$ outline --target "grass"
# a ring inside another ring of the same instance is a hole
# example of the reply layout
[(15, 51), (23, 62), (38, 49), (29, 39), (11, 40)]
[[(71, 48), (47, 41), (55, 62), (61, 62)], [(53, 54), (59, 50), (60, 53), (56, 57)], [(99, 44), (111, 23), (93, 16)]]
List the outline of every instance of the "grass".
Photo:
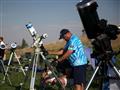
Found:
[[(13, 63), (11, 66), (10, 64), (10, 68), (8, 73), (10, 78), (10, 79), (12, 83), (12, 86), (10, 85), (7, 79), (7, 77), (5, 83), (1, 83), (3, 79), (4, 76), (3, 73), (0, 73), (0, 90), (20, 90), (20, 83), (24, 81), (24, 77), (23, 73), (18, 70), (16, 70), (12, 68), (11, 67), (16, 66), (14, 67), (18, 67), (18, 63)], [(41, 74), (42, 73), (38, 72), (36, 78), (35, 84), (35, 88), (38, 90), (43, 90), (41, 84), (41, 80), (42, 82), (41, 78)], [(94, 79), (91, 85), (89, 90), (100, 90), (98, 89), (99, 83), (99, 79), (96, 79), (95, 81)], [(30, 83), (31, 71), (28, 75), (28, 78), (25, 84), (24, 85), (22, 90), (29, 90)], [(58, 83), (57, 85), (47, 85), (46, 89), (44, 90), (59, 90), (60, 87)], [(87, 71), (87, 82), (89, 81), (93, 73), (93, 71), (90, 66), (89, 68), (88, 66)], [(117, 58), (118, 59), (116, 63), (117, 68), (120, 69), (120, 55), (118, 55)], [(29, 64), (28, 60), (25, 60), (21, 61), (21, 62), (23, 66), (27, 64)], [(71, 86), (72, 85), (68, 85), (66, 89), (67, 90), (73, 90)], [(44, 62), (43, 64), (42, 61), (40, 66), (44, 66)], [(54, 58), (54, 56), (50, 56), (53, 58)]]
[[(9, 72), (9, 77), (12, 83), (12, 87), (10, 84), (7, 79), (7, 76), (5, 82), (6, 83), (2, 83), (0, 85), (0, 89), (3, 90), (17, 90), (17, 86), (19, 86), (20, 80), (21, 80), (23, 76), (22, 77), (21, 73), (14, 73), (16, 72), (12, 73), (14, 72)], [(2, 73), (1, 74), (0, 76), (2, 77), (0, 78), (1, 82), (2, 82), (3, 78), (4, 77)]]
[[(22, 72), (15, 71), (13, 70), (9, 70), (9, 76), (12, 83), (12, 86), (10, 85), (7, 79), (7, 77), (5, 83), (0, 83), (0, 90), (20, 90), (20, 83), (23, 82), (24, 78), (24, 76)], [(41, 81), (41, 73), (37, 73), (35, 84), (35, 88), (38, 90), (43, 90), (40, 83)], [(91, 85), (89, 90), (100, 90), (98, 88), (99, 84), (99, 82), (98, 84), (99, 80), (93, 80), (92, 84)], [(23, 90), (29, 90), (30, 80), (30, 76), (31, 76), (29, 73), (27, 81), (24, 85), (22, 89)], [(87, 69), (87, 81), (89, 81), (93, 73), (93, 72), (90, 67)], [(46, 86), (48, 87), (44, 90), (59, 90), (59, 89), (58, 85), (53, 86), (49, 85)], [(3, 73), (0, 73), (0, 81), (2, 81), (4, 76), (3, 77)], [(74, 90), (69, 88), (71, 87), (69, 84), (66, 89), (67, 90)]]
[[(12, 83), (12, 86), (10, 85), (7, 79), (7, 77), (5, 83), (1, 83), (0, 86), (0, 90), (20, 90), (20, 83), (23, 82), (24, 78), (24, 76), (22, 72), (13, 71), (9, 71), (9, 76)], [(37, 73), (35, 84), (35, 88), (38, 90), (43, 90), (40, 84), (41, 79), (40, 75), (41, 77), (41, 73)], [(54, 86), (52, 85), (47, 85), (46, 89), (44, 90), (59, 90), (60, 86), (59, 84), (55, 85)], [(23, 90), (29, 90), (30, 80), (30, 76), (31, 76), (29, 73), (28, 77), (29, 75), (28, 79), (29, 78), (25, 84), (24, 85), (22, 89)], [(97, 90), (95, 88), (97, 86), (93, 81), (94, 85), (91, 86), (93, 87), (89, 90)], [(68, 85), (66, 89), (67, 90), (73, 90), (71, 86), (72, 85)], [(2, 75), (4, 74), (0, 73), (0, 80), (2, 81), (4, 76)], [(90, 75), (92, 74), (92, 72), (88, 72), (87, 75)], [(88, 77), (90, 80), (90, 76)], [(94, 89), (92, 88), (94, 87)]]

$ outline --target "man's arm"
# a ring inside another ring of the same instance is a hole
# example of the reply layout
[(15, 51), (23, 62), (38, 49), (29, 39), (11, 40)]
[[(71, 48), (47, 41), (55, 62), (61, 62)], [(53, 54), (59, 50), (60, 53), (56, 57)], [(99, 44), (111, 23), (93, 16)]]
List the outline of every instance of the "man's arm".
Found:
[(58, 59), (58, 62), (61, 62), (67, 59), (73, 52), (73, 50), (67, 50), (62, 56), (62, 57)]
[(62, 55), (64, 51), (63, 48), (62, 50), (56, 51), (48, 51), (49, 54), (58, 55)]

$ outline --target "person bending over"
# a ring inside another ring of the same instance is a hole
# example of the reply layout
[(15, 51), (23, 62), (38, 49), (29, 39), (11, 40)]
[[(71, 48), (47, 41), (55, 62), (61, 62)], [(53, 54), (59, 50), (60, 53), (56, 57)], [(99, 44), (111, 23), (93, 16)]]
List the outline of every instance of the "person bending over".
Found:
[(84, 47), (80, 39), (76, 35), (71, 33), (68, 29), (62, 29), (60, 32), (60, 38), (58, 39), (64, 39), (66, 42), (66, 44), (62, 50), (58, 51), (48, 51), (49, 54), (63, 55), (56, 61), (59, 62), (64, 62), (62, 61), (67, 60), (69, 61), (72, 68), (72, 72), (71, 74), (73, 75), (74, 85), (74, 90), (83, 90), (85, 89), (86, 75), (86, 70), (87, 58), (84, 51)]

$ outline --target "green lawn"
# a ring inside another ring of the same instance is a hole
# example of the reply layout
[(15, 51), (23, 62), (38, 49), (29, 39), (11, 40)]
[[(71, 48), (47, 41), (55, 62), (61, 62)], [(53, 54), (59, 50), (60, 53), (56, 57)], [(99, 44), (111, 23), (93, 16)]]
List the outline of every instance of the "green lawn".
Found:
[[(19, 87), (20, 87), (20, 83), (24, 81), (24, 76), (22, 72), (17, 72), (20, 70), (9, 69), (9, 72), (8, 72), (10, 79), (12, 83), (12, 85), (10, 85), (7, 79), (7, 76), (6, 79), (5, 83), (2, 83), (4, 75), (2, 74), (4, 73), (0, 73), (0, 90), (20, 90)], [(37, 73), (35, 84), (35, 88), (38, 90), (43, 90), (40, 83), (41, 83), (41, 73)], [(89, 90), (98, 90), (98, 86), (100, 86), (98, 84), (99, 80), (94, 80)], [(22, 89), (23, 90), (29, 90), (30, 80), (30, 78), (31, 76), (29, 72), (28, 77), (28, 78)], [(47, 88), (44, 90), (59, 90), (59, 86), (60, 87), (57, 83), (57, 85), (51, 86), (52, 85), (47, 85)], [(89, 81), (93, 73), (92, 69), (89, 67), (87, 70), (87, 81)], [(118, 60), (116, 64), (117, 67), (120, 71), (120, 60)], [(66, 89), (67, 90), (73, 90), (71, 86), (72, 85), (68, 85)], [(15, 64), (14, 66), (14, 64), (10, 67), (15, 66), (19, 67), (18, 66), (18, 64)], [(120, 58), (120, 56), (117, 57)]]

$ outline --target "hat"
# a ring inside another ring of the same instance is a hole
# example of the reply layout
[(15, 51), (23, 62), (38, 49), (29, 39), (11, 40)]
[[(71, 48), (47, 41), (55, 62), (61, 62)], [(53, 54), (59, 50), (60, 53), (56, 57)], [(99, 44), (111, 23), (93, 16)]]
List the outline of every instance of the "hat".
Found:
[(67, 29), (63, 29), (60, 31), (60, 35), (59, 39), (65, 38), (64, 37), (64, 36), (67, 32), (71, 32)]

